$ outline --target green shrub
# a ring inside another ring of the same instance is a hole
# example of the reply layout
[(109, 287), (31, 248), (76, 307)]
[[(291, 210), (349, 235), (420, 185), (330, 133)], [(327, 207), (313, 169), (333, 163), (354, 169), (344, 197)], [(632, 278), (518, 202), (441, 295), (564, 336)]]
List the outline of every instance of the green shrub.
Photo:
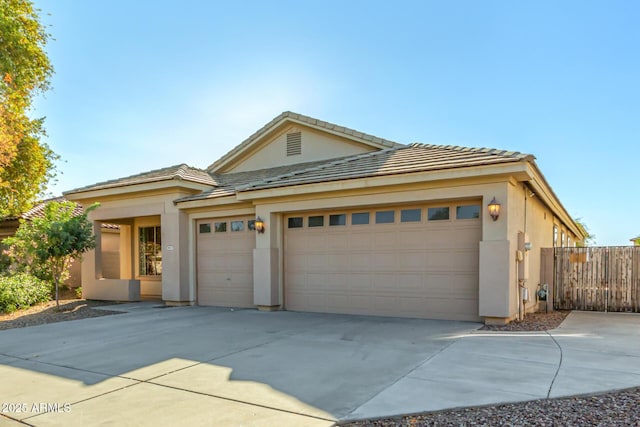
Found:
[(75, 294), (77, 299), (82, 299), (82, 287), (79, 287), (75, 288)]
[(51, 300), (53, 287), (51, 283), (39, 279), (33, 276), (23, 273), (19, 273), (11, 276), (0, 276), (0, 312), (10, 313), (18, 309), (27, 308), (35, 304)]

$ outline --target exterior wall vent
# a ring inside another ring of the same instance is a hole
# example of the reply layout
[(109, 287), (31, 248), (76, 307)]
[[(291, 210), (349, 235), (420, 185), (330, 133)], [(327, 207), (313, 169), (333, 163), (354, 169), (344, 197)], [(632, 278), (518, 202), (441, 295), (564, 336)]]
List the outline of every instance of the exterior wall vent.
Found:
[(296, 132), (292, 133), (287, 133), (287, 140), (286, 155), (288, 156), (301, 155), (302, 151), (301, 142), (301, 132)]

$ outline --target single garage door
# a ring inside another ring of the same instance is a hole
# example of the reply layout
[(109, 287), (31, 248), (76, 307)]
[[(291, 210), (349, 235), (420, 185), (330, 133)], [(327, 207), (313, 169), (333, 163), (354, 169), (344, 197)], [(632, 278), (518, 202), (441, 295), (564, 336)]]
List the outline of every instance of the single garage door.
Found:
[(197, 295), (199, 305), (234, 307), (253, 307), (253, 250), (255, 246), (255, 232), (253, 228), (254, 221), (249, 217), (230, 218), (198, 220), (196, 229), (197, 237)]
[(481, 202), (464, 202), (426, 206), (381, 208), (285, 216), (285, 308), (289, 310), (474, 321), (478, 320), (479, 277), (478, 270), (481, 233)]

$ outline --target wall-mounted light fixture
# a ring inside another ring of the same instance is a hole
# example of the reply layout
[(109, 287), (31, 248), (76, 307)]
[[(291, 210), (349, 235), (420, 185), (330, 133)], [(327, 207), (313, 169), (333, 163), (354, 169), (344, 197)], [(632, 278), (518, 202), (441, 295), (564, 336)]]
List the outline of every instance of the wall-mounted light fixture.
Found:
[(258, 216), (255, 221), (255, 230), (259, 233), (261, 234), (264, 233), (265, 229), (265, 225), (263, 220)]
[(494, 222), (495, 221), (499, 218), (501, 206), (501, 204), (497, 202), (495, 197), (493, 197), (493, 198), (487, 207), (488, 207), (489, 214), (492, 218)]

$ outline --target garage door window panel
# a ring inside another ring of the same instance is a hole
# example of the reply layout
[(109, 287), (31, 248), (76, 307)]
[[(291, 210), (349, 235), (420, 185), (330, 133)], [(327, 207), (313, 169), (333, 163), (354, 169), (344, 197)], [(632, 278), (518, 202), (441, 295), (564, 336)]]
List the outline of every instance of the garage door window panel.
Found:
[(376, 224), (390, 224), (395, 222), (395, 211), (378, 211), (375, 215)]
[(227, 223), (225, 222), (216, 222), (214, 226), (216, 234), (217, 233), (226, 232), (227, 230)]
[(231, 231), (234, 232), (239, 232), (244, 231), (244, 221), (231, 221)]
[(456, 220), (475, 219), (480, 219), (480, 205), (466, 205), (464, 206), (456, 206)]
[(199, 231), (201, 234), (210, 233), (211, 233), (211, 224), (209, 223), (201, 223), (203, 224), (199, 224)]
[(308, 219), (308, 227), (323, 227), (324, 225), (324, 216), (309, 216)]
[(428, 211), (428, 220), (431, 221), (450, 220), (449, 207), (435, 207), (433, 208), (429, 208)]
[(332, 214), (334, 215), (330, 215), (329, 224), (331, 226), (342, 226), (346, 225), (346, 214)]
[(403, 223), (414, 222), (420, 222), (421, 220), (421, 209), (405, 209), (401, 211), (401, 222)]
[(363, 212), (359, 213), (353, 213), (351, 216), (351, 224), (354, 225), (365, 225), (369, 224), (370, 220), (370, 216), (369, 212)]
[(298, 228), (302, 228), (303, 226), (303, 217), (292, 217), (288, 218), (288, 227), (289, 229)]

